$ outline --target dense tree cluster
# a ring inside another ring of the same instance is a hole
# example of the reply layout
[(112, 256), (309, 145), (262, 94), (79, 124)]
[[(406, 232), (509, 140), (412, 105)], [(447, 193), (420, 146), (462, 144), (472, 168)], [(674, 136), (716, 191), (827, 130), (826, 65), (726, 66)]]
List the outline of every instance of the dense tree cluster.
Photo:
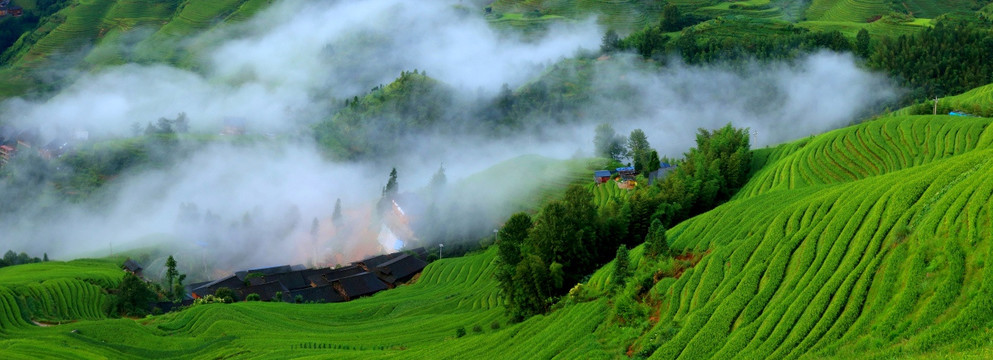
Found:
[(864, 59), (869, 67), (887, 72), (901, 80), (904, 86), (912, 90), (905, 99), (918, 99), (955, 94), (993, 82), (993, 64), (986, 59), (993, 51), (993, 33), (985, 22), (944, 18), (933, 27), (926, 27), (920, 32), (911, 36), (881, 37), (874, 43), (868, 31), (861, 29), (852, 42), (838, 31), (813, 31), (790, 24), (768, 24), (744, 18), (729, 17), (716, 20), (725, 27), (751, 29), (766, 33), (762, 36), (728, 36), (722, 33), (701, 32), (692, 28), (684, 29), (674, 42), (662, 23), (649, 26), (615, 42), (611, 49), (624, 49), (633, 51), (644, 57), (664, 61), (669, 54), (677, 54), (687, 63), (731, 62), (750, 59), (767, 60), (789, 60), (801, 55), (824, 49), (840, 52), (851, 52)]
[(36, 263), (44, 261), (48, 261), (47, 253), (44, 254), (44, 258), (32, 257), (24, 252), (16, 253), (12, 250), (8, 250), (0, 260), (0, 267), (19, 265), (25, 264)]
[(729, 125), (714, 131), (700, 129), (697, 138), (697, 146), (689, 151), (671, 174), (656, 185), (638, 187), (623, 205), (612, 200), (598, 209), (593, 203), (593, 196), (588, 188), (576, 185), (569, 187), (561, 200), (548, 201), (533, 219), (526, 213), (514, 213), (499, 232), (497, 242), (499, 263), (496, 275), (503, 293), (508, 298), (507, 311), (512, 318), (518, 320), (547, 311), (555, 300), (590, 272), (613, 259), (617, 260), (614, 277), (616, 283), (622, 282), (626, 275), (627, 248), (645, 242), (647, 256), (654, 257), (671, 255), (665, 232), (667, 226), (709, 209), (729, 199), (746, 182), (751, 166), (750, 144), (747, 129), (737, 129)]
[(911, 97), (917, 99), (958, 94), (973, 88), (993, 82), (993, 63), (989, 60), (993, 51), (993, 33), (988, 26), (971, 25), (967, 23), (947, 24), (939, 22), (935, 27), (926, 29), (915, 35), (881, 39), (874, 47), (868, 59), (868, 65), (873, 68), (886, 71), (903, 81), (906, 86), (912, 89)]

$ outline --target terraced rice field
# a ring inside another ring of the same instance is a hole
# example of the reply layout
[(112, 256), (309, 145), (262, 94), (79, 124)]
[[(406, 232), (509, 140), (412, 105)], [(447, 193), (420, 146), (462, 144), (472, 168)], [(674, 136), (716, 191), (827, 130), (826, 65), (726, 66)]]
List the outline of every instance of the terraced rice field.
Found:
[[(33, 327), (9, 311), (3, 312), (13, 324), (0, 333), (0, 357), (16, 359), (40, 355), (49, 356), (135, 358), (240, 357), (312, 357), (381, 358), (412, 357), (416, 358), (502, 356), (509, 358), (540, 358), (555, 354), (585, 354), (597, 348), (589, 333), (601, 320), (588, 314), (603, 311), (605, 301), (580, 304), (567, 311), (533, 318), (521, 324), (507, 325), (492, 274), (495, 253), (491, 251), (480, 255), (438, 261), (428, 266), (416, 284), (402, 287), (348, 303), (326, 304), (237, 303), (196, 306), (188, 310), (138, 321), (127, 319), (88, 321), (49, 327)], [(464, 327), (469, 335), (456, 339), (455, 329)], [(0, 299), (9, 298), (9, 294), (0, 289)]]
[[(493, 274), (496, 249), (460, 258), (443, 260), (430, 264), (416, 283), (348, 303), (299, 305), (274, 303), (203, 304), (181, 312), (135, 320), (127, 319), (84, 320), (51, 327), (31, 326), (21, 310), (25, 298), (52, 298), (39, 302), (34, 317), (88, 319), (101, 317), (96, 305), (80, 304), (100, 297), (91, 286), (112, 284), (120, 273), (113, 265), (93, 263), (96, 274), (74, 279), (66, 274), (89, 272), (60, 270), (55, 263), (45, 272), (27, 272), (23, 266), (1, 269), (0, 357), (72, 356), (125, 358), (254, 357), (435, 358), (611, 358), (642, 352), (654, 359), (842, 357), (847, 358), (941, 357), (950, 354), (989, 354), (988, 334), (993, 322), (993, 267), (988, 267), (993, 236), (993, 181), (993, 133), (987, 130), (990, 120), (933, 116), (907, 116), (875, 121), (757, 152), (757, 173), (738, 197), (716, 209), (679, 224), (668, 232), (674, 249), (698, 255), (698, 263), (675, 276), (660, 278), (641, 299), (620, 299), (608, 294), (613, 265), (602, 266), (585, 285), (588, 296), (558, 304), (550, 314), (508, 325)], [(630, 252), (632, 268), (653, 272), (671, 268), (674, 260), (647, 261), (639, 246)], [(646, 310), (630, 325), (616, 321), (619, 306), (633, 301)], [(600, 187), (596, 201), (624, 195)], [(468, 332), (463, 338), (455, 335), (460, 326)]]
[(930, 18), (934, 18), (946, 13), (958, 11), (971, 11), (978, 1), (973, 0), (945, 0), (941, 1), (925, 0), (905, 0), (900, 2), (904, 9), (912, 13), (914, 17)]
[(988, 130), (989, 119), (940, 116), (915, 116), (897, 117), (868, 122), (858, 126), (834, 131), (809, 139), (777, 147), (770, 156), (770, 162), (777, 162), (781, 166), (765, 168), (757, 173), (736, 197), (750, 197), (777, 190), (793, 189), (816, 185), (844, 183), (922, 165), (990, 146), (993, 141), (993, 131)]
[(597, 185), (598, 184), (589, 184), (588, 189), (594, 194), (594, 202), (598, 208), (602, 208), (610, 201), (614, 201), (618, 203), (623, 204), (630, 194), (629, 190), (619, 188), (615, 182), (611, 180), (606, 183)]
[(884, 15), (890, 13), (890, 0), (812, 0), (807, 10), (806, 14), (807, 20), (818, 21), (830, 21), (865, 22), (872, 17)]
[(0, 308), (5, 309), (0, 319), (0, 333), (19, 327), (27, 325), (29, 319), (53, 322), (80, 319), (101, 319), (106, 317), (110, 299), (102, 289), (116, 287), (124, 273), (111, 261), (103, 260), (77, 260), (68, 262), (50, 262), (0, 268)]
[[(989, 256), (993, 212), (990, 207), (993, 182), (985, 181), (993, 171), (993, 155), (983, 121), (938, 124), (938, 119), (920, 117), (860, 126), (820, 136), (777, 160), (772, 159), (739, 199), (677, 226), (669, 232), (675, 248), (712, 251), (700, 263), (662, 291), (668, 298), (660, 310), (664, 315), (656, 327), (678, 327), (678, 331), (651, 358), (779, 358), (800, 356), (891, 357), (938, 351), (956, 351), (987, 345), (985, 333), (993, 321), (993, 300), (981, 295), (993, 290), (993, 271), (983, 265)], [(788, 172), (807, 174), (804, 184), (765, 188), (762, 184), (791, 184), (771, 175)]]

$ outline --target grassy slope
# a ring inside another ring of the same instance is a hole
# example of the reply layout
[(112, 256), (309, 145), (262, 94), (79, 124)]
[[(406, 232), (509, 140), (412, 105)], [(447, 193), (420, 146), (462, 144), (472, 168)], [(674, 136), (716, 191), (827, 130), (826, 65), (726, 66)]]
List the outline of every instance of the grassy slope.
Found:
[(0, 321), (0, 334), (4, 334), (17, 328), (26, 326), (29, 319), (53, 322), (80, 319), (103, 319), (106, 313), (105, 306), (109, 305), (109, 298), (103, 289), (116, 287), (123, 274), (116, 261), (83, 259), (66, 262), (48, 262), (0, 268), (0, 309), (4, 309)]
[[(993, 291), (993, 273), (985, 266), (990, 250), (993, 183), (986, 180), (993, 171), (993, 135), (988, 119), (919, 116), (887, 118), (758, 152), (756, 176), (735, 200), (669, 230), (674, 247), (709, 254), (679, 278), (666, 278), (651, 289), (653, 318), (644, 328), (619, 326), (611, 319), (613, 300), (600, 296), (515, 325), (506, 324), (492, 271), (494, 251), (430, 264), (418, 283), (345, 304), (309, 305), (250, 303), (199, 306), (182, 312), (141, 320), (80, 321), (71, 325), (39, 328), (15, 320), (0, 336), (0, 356), (32, 354), (58, 355), (60, 350), (95, 357), (211, 357), (236, 354), (242, 357), (278, 357), (415, 358), (477, 357), (534, 358), (616, 357), (629, 349), (639, 351), (653, 343), (660, 346), (652, 358), (687, 358), (878, 357), (980, 355), (988, 353), (987, 332), (993, 319), (993, 300), (983, 295)], [(610, 264), (598, 271), (587, 284), (592, 294), (602, 294), (609, 283)], [(632, 251), (632, 263), (662, 269), (668, 264), (645, 262), (638, 247)], [(465, 338), (454, 337), (459, 326), (469, 331)]]
[(780, 147), (781, 155), (771, 154), (768, 162), (736, 200), (675, 227), (669, 232), (675, 247), (712, 251), (696, 268), (688, 271), (665, 292), (670, 301), (661, 310), (665, 315), (656, 327), (678, 326), (678, 334), (661, 346), (653, 358), (699, 358), (703, 356), (757, 358), (806, 355), (851, 357), (912, 355), (939, 349), (955, 351), (985, 344), (993, 302), (977, 295), (993, 290), (993, 276), (984, 265), (990, 250), (992, 213), (988, 205), (993, 185), (985, 180), (993, 170), (991, 143), (993, 132), (986, 130), (989, 119), (960, 122), (953, 118), (909, 117), (869, 123)]

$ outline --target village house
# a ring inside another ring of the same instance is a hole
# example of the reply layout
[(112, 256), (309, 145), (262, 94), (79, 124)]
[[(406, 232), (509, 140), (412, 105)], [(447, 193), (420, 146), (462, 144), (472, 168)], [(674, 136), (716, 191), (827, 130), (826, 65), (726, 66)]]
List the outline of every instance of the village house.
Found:
[(308, 281), (312, 287), (317, 287), (326, 285), (330, 285), (332, 281), (345, 277), (355, 275), (366, 271), (364, 269), (354, 265), (335, 269), (326, 269), (325, 271), (307, 276)]
[(128, 258), (121, 267), (128, 272), (133, 274), (138, 277), (142, 277), (143, 276), (142, 272), (143, 268), (140, 264), (133, 260)]
[(622, 181), (630, 181), (635, 179), (635, 176), (639, 173), (632, 167), (620, 167), (615, 169)]
[(295, 290), (291, 290), (289, 294), (290, 300), (288, 301), (298, 301), (305, 303), (327, 303), (344, 302), (345, 298), (335, 290), (330, 284), (316, 287), (311, 287)]
[(331, 285), (338, 293), (342, 295), (346, 302), (361, 297), (371, 295), (389, 288), (373, 274), (368, 272), (358, 274), (334, 280)]
[(356, 262), (352, 263), (352, 265), (357, 266), (361, 268), (365, 271), (370, 272), (374, 271), (376, 267), (380, 264), (390, 260), (397, 256), (400, 253), (394, 253), (390, 254), (381, 255), (369, 258)]
[(651, 185), (658, 181), (665, 179), (670, 173), (676, 169), (676, 166), (668, 163), (662, 162), (664, 163), (660, 163), (660, 167), (659, 169), (648, 174), (648, 179), (649, 185)]
[(219, 289), (223, 287), (236, 291), (246, 286), (243, 279), (239, 279), (235, 274), (227, 277), (210, 282), (192, 290), (192, 297), (195, 299), (204, 297), (208, 295), (212, 295)]
[(288, 272), (292, 271), (292, 267), (288, 265), (279, 265), (281, 266), (276, 266), (264, 268), (260, 268), (240, 271), (238, 271), (234, 274), (241, 280), (244, 280), (250, 274), (256, 273), (260, 275), (271, 275), (275, 274)]
[(610, 171), (606, 170), (599, 170), (594, 172), (594, 180), (597, 184), (601, 184), (605, 183), (611, 179), (611, 175)]
[(397, 284), (406, 282), (410, 280), (426, 266), (426, 262), (408, 254), (404, 254), (400, 256), (380, 264), (376, 267), (375, 272), (376, 276), (392, 288)]
[(15, 150), (12, 146), (4, 145), (0, 145), (0, 167), (6, 164), (14, 154)]
[[(275, 282), (268, 282), (258, 285), (254, 285), (237, 289), (236, 291), (239, 297), (239, 299), (244, 300), (251, 294), (258, 294), (260, 298), (260, 301), (280, 301), (285, 302), (290, 301), (290, 291), (282, 283), (274, 281)], [(277, 295), (282, 296), (277, 298)]]

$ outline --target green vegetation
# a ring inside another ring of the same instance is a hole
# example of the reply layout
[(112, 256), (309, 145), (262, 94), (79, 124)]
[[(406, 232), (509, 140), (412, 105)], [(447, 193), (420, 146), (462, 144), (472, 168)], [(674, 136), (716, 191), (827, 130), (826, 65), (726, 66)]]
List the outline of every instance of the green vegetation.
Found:
[[(499, 246), (478, 254), (433, 262), (414, 284), (348, 303), (300, 305), (256, 302), (198, 305), (183, 311), (140, 320), (110, 319), (47, 327), (31, 326), (20, 310), (5, 311), (0, 354), (14, 358), (28, 354), (57, 355), (70, 350), (75, 356), (185, 358), (237, 353), (247, 357), (321, 356), (332, 351), (336, 356), (376, 358), (415, 357), (615, 357), (627, 352), (653, 358), (758, 357), (941, 357), (945, 354), (987, 354), (985, 331), (993, 321), (993, 306), (981, 294), (993, 290), (986, 264), (991, 246), (989, 199), (993, 186), (985, 178), (993, 168), (989, 119), (936, 116), (890, 117), (754, 153), (754, 176), (730, 202), (672, 227), (666, 234), (679, 257), (648, 257), (641, 245), (629, 250), (627, 280), (619, 286), (613, 263), (602, 267), (552, 305), (549, 313), (504, 326), (505, 302), (495, 279), (504, 250)], [(4, 306), (23, 309), (18, 300), (41, 279), (69, 278), (39, 284), (53, 288), (57, 283), (92, 284), (92, 293), (69, 289), (73, 310), (107, 296), (98, 289), (115, 287), (123, 274), (110, 262), (88, 260), (66, 263), (52, 262), (2, 268)], [(98, 306), (49, 318), (103, 319)], [(503, 229), (499, 241), (521, 237), (528, 221)]]

